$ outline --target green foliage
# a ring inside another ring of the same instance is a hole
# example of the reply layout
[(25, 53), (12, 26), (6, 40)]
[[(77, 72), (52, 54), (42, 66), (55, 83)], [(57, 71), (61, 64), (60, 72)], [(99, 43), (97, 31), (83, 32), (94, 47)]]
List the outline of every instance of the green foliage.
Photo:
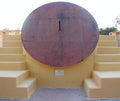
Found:
[(102, 28), (99, 29), (99, 34), (104, 35), (109, 35), (110, 31), (111, 32), (117, 31), (117, 28), (113, 27), (108, 27), (104, 29)]

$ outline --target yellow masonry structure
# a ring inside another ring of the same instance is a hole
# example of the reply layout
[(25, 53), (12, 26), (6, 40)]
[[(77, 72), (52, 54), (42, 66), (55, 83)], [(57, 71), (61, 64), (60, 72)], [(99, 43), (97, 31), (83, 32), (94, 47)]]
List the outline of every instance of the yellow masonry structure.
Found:
[(99, 41), (96, 48), (93, 53), (84, 60), (81, 62), (77, 64), (69, 66), (69, 68), (57, 68), (43, 64), (33, 59), (24, 49), (21, 40), (21, 34), (20, 30), (8, 30), (6, 31), (0, 31), (0, 98), (29, 98), (33, 92), (34, 92), (37, 87), (58, 88), (75, 88), (84, 87), (86, 92), (87, 96), (91, 98), (101, 98), (112, 97), (110, 98), (120, 97), (120, 86), (119, 88), (120, 82), (120, 50), (119, 46), (120, 34), (119, 32), (111, 32), (110, 35), (100, 35), (99, 37)]

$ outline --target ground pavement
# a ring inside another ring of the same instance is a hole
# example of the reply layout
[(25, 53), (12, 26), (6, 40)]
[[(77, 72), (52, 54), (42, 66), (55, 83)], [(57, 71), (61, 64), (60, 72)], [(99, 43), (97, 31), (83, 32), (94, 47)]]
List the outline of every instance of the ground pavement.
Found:
[(120, 98), (113, 98), (115, 99), (111, 98), (99, 98), (93, 99), (87, 98), (86, 94), (83, 88), (71, 88), (73, 89), (69, 88), (64, 88), (66, 89), (60, 88), (38, 88), (29, 99), (0, 99), (0, 101), (120, 101)]

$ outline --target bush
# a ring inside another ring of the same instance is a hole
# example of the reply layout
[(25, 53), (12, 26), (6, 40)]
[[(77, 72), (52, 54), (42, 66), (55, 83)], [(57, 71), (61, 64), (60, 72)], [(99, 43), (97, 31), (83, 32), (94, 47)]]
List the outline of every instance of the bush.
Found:
[(105, 29), (101, 28), (99, 30), (99, 34), (102, 35), (109, 35), (110, 31), (111, 32), (117, 31), (117, 28), (113, 27), (106, 27), (108, 28), (103, 28)]

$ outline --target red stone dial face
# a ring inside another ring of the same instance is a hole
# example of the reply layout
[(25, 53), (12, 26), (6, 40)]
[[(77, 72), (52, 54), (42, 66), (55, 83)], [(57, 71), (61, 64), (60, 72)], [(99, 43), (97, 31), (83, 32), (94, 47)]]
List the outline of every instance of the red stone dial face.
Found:
[(22, 33), (21, 35), (23, 44), (27, 52), (35, 59), (42, 63), (49, 65), (58, 67), (62, 67), (72, 65), (78, 63), (82, 61), (88, 56), (92, 53), (96, 46), (98, 39), (98, 27), (96, 22), (90, 13), (83, 8), (74, 4), (63, 2), (56, 2), (54, 3), (50, 3), (42, 6), (36, 9), (28, 16), (23, 25), (22, 29)]

